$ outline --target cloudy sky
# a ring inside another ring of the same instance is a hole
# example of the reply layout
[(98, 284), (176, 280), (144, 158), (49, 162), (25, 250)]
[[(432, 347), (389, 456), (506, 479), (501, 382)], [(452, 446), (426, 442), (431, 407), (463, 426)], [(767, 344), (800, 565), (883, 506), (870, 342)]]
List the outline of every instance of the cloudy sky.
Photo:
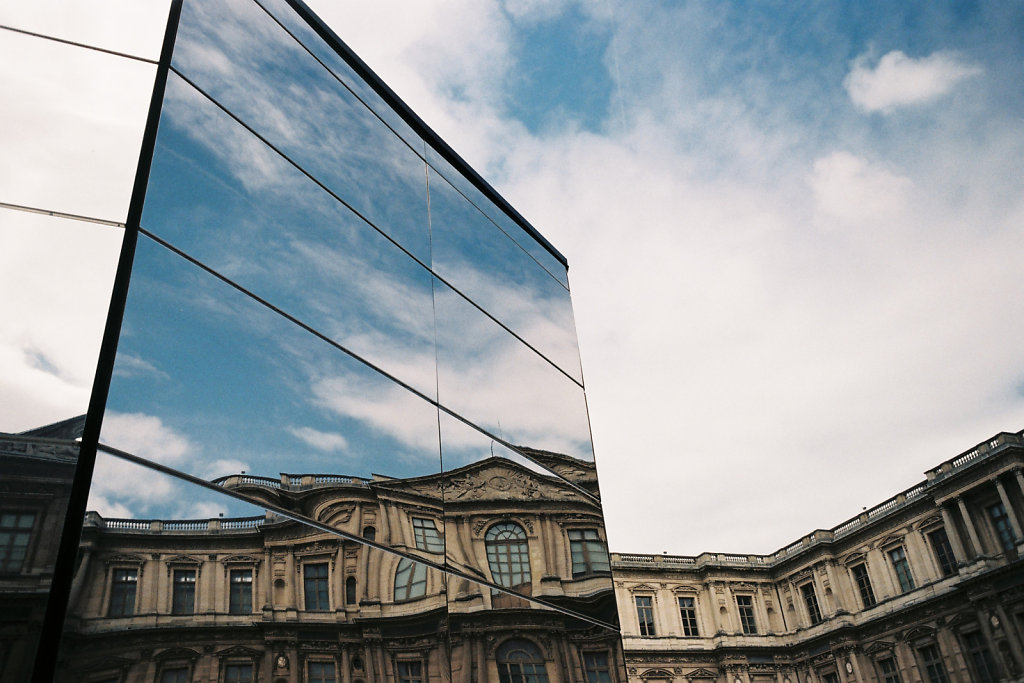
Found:
[[(1024, 60), (1024, 7), (1010, 3), (816, 4), (811, 10), (788, 3), (437, 0), (432, 2), (314, 3), (314, 9), (389, 85), (566, 255), (611, 548), (623, 552), (771, 552), (817, 527), (829, 528), (923, 479), (923, 471), (998, 432), (1024, 429), (1024, 301), (1019, 254), (1024, 246)], [(46, 288), (67, 294), (41, 325), (6, 325), (0, 355), (7, 429), (28, 428), (39, 417), (80, 405), (89, 380), (89, 301), (102, 300), (103, 274), (117, 256), (108, 226), (88, 226), (71, 246), (64, 235), (47, 238), (46, 219), (0, 208), (0, 238), (19, 249), (0, 249), (3, 317), (25, 321), (26, 298), (5, 293)], [(35, 95), (40, 79), (21, 76), (26, 61), (44, 69), (51, 55), (31, 53), (26, 38), (3, 31), (0, 202), (39, 206), (62, 165), (51, 162), (65, 141), (41, 133), (17, 103)], [(145, 105), (146, 64), (81, 60), (82, 73), (105, 69), (105, 95), (65, 93), (52, 106), (80, 113), (86, 99), (99, 108), (86, 119), (107, 122), (116, 111), (126, 140)], [(103, 33), (84, 35), (90, 23), (63, 10), (58, 32), (140, 55), (159, 23), (132, 9), (130, 32), (102, 21)], [(100, 197), (79, 181), (62, 211), (116, 217), (119, 197)], [(101, 162), (91, 183), (115, 185), (126, 172), (97, 150)], [(36, 31), (54, 21), (41, 15), (3, 21)], [(54, 259), (48, 272), (20, 267), (35, 253)], [(82, 267), (82, 250), (98, 251), (107, 265)], [(21, 243), (28, 224), (41, 224), (30, 246)], [(45, 183), (24, 170), (46, 166)]]

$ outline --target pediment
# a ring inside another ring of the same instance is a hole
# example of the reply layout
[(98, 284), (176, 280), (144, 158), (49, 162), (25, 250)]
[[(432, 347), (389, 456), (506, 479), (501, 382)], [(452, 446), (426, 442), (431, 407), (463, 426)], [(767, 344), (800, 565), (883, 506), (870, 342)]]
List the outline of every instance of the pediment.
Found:
[(221, 559), (221, 562), (225, 564), (256, 564), (260, 562), (259, 558), (249, 555), (233, 555)]
[(888, 546), (896, 545), (904, 543), (904, 537), (901, 535), (889, 535), (884, 538), (877, 544), (879, 548), (884, 548)]
[(191, 649), (180, 647), (174, 647), (163, 651), (153, 657), (159, 661), (176, 660), (180, 660), (184, 659), (193, 660), (199, 657), (199, 653)]
[(927, 638), (934, 638), (935, 632), (933, 628), (925, 626), (919, 626), (909, 630), (904, 634), (903, 639), (908, 642)]
[(942, 519), (940, 515), (933, 515), (919, 522), (915, 526), (919, 529), (923, 529), (932, 526), (938, 525), (942, 523)]
[(219, 658), (229, 658), (233, 657), (244, 658), (254, 658), (262, 657), (262, 652), (254, 649), (239, 645), (235, 645), (227, 648), (216, 653)]
[(670, 679), (674, 678), (673, 674), (663, 669), (653, 669), (646, 671), (639, 676), (643, 679)]
[(132, 554), (117, 554), (109, 557), (105, 560), (107, 564), (141, 564), (145, 561), (141, 556)]
[(894, 643), (891, 641), (880, 640), (869, 644), (865, 647), (865, 651), (869, 654), (876, 654), (881, 652), (892, 651), (894, 647)]
[(633, 592), (654, 591), (658, 590), (657, 587), (647, 584), (643, 583), (632, 587), (629, 589)]
[(133, 661), (125, 658), (113, 656), (108, 656), (96, 662), (83, 670), (89, 672), (119, 670), (125, 669), (131, 665)]
[(854, 552), (844, 558), (841, 563), (844, 565), (848, 566), (862, 561), (866, 561), (867, 555), (863, 552)]
[(199, 565), (200, 561), (193, 557), (185, 555), (177, 555), (165, 560), (166, 564), (187, 565)]
[(718, 679), (718, 672), (703, 668), (699, 668), (686, 674), (686, 678), (691, 680), (696, 679)]

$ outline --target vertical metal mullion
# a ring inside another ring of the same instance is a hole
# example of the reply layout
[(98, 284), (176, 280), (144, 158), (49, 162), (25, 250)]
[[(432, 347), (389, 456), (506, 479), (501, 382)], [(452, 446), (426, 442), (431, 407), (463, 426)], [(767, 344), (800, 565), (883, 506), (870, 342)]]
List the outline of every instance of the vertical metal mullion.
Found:
[(181, 12), (181, 0), (172, 0), (155, 78), (126, 222), (126, 226), (110, 301), (76, 467), (70, 492), (44, 619), (40, 632), (32, 680), (41, 683), (50, 683), (54, 677), (63, 626), (66, 614), (81, 533), (97, 452), (97, 447), (112, 376), (142, 214), (170, 64)]

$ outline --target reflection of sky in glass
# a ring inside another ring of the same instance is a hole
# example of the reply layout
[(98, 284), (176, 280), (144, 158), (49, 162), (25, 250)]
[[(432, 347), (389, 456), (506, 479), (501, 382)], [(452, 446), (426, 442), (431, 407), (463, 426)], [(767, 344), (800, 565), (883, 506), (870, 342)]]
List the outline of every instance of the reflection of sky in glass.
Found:
[[(436, 411), (434, 406), (143, 236), (139, 245), (108, 409), (117, 415), (105, 419), (103, 440), (111, 445), (207, 478), (242, 470), (275, 477), (279, 472), (329, 472), (368, 476), (376, 471), (396, 477), (433, 473), (439, 470)], [(161, 459), (162, 443), (140, 444), (137, 451), (124, 444), (145, 425), (143, 418), (155, 418), (149, 428), (167, 430), (188, 445), (175, 454)]]
[[(424, 262), (429, 262), (424, 159), (417, 155), (255, 4), (241, 3), (222, 4), (216, 0), (185, 4), (172, 63), (175, 68), (288, 156), (310, 172), (357, 211)], [(231, 160), (236, 164), (251, 165), (245, 156)]]

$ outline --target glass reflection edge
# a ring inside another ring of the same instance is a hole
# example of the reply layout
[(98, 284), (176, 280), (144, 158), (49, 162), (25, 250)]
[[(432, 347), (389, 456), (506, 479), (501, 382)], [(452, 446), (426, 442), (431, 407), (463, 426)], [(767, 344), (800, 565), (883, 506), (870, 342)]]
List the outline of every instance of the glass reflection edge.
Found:
[(97, 46), (39, 33), (6, 25), (0, 24), (0, 29), (58, 43), (90, 50), (154, 65), (158, 65), (159, 61), (151, 58), (135, 55)]
[[(464, 579), (514, 597), (524, 597), (502, 586), (420, 556), (404, 553), (395, 549), (327, 525), (312, 519), (297, 515), (292, 511), (265, 501), (250, 498), (245, 495), (195, 476), (100, 442), (97, 445), (97, 450), (125, 461), (133, 463), (203, 488), (235, 499), (241, 502), (268, 510), (299, 523), (336, 536), (397, 556), (405, 558), (448, 575)], [(585, 621), (593, 625), (619, 632), (619, 627), (608, 623), (564, 608), (535, 597), (528, 597), (529, 601), (571, 617)]]
[(57, 218), (74, 220), (113, 227), (122, 228), (126, 227), (126, 223), (101, 218), (57, 211), (24, 205), (15, 204), (4, 202), (0, 202), (0, 208), (14, 210)]
[(455, 168), (463, 173), (467, 179), (500, 208), (528, 234), (568, 269), (567, 258), (556, 248), (513, 207), (502, 196), (426, 123), (329, 27), (301, 0), (285, 0), (295, 12), (362, 78), (417, 134)]
[(196, 91), (230, 117), (237, 123), (338, 202), (348, 209), (367, 225), (381, 235), (412, 260), (426, 270), (471, 305), (532, 351), (568, 379), (583, 390), (583, 383), (560, 366), (513, 330), (436, 272), (387, 233), (322, 182), (229, 109), (172, 65), (169, 69)]

